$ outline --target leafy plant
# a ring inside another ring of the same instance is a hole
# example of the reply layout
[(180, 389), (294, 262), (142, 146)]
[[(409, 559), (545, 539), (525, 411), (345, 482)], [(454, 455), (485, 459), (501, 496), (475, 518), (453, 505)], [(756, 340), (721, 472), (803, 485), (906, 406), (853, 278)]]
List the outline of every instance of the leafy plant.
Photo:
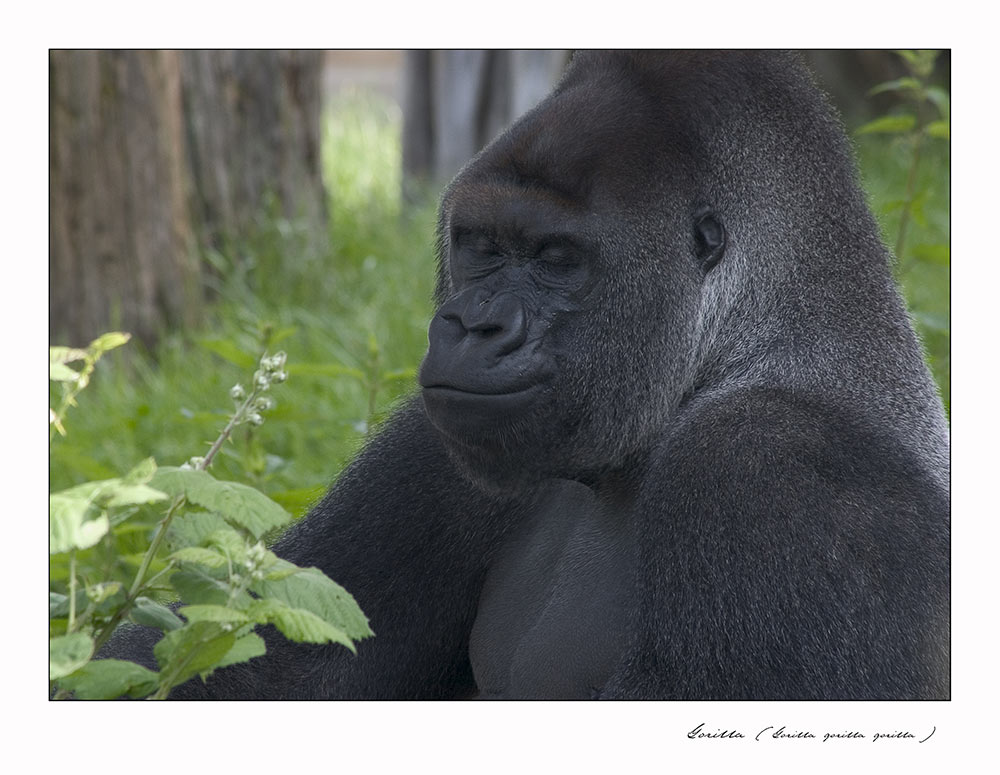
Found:
[(863, 164), (869, 188), (885, 227), (887, 241), (894, 246), (896, 277), (903, 289), (924, 344), (929, 362), (947, 409), (950, 404), (950, 327), (948, 298), (950, 264), (948, 188), (949, 180), (950, 98), (947, 89), (938, 84), (935, 71), (940, 52), (931, 50), (902, 50), (896, 52), (907, 68), (907, 75), (874, 87), (869, 94), (891, 93), (900, 97), (900, 104), (893, 112), (870, 121), (857, 130)]
[[(918, 188), (917, 183), (922, 151), (926, 140), (932, 138), (950, 140), (950, 97), (945, 89), (930, 82), (939, 52), (934, 50), (901, 50), (896, 53), (905, 61), (910, 75), (877, 85), (869, 92), (869, 96), (890, 91), (902, 97), (909, 106), (903, 111), (877, 118), (856, 130), (860, 135), (876, 133), (896, 135), (910, 147), (911, 160), (904, 198), (892, 204), (901, 210), (895, 248), (896, 258), (902, 262), (908, 227), (912, 217), (923, 220), (922, 209), (927, 192)], [(948, 260), (948, 245), (941, 245), (915, 253), (919, 257), (931, 255), (934, 260)]]
[[(69, 573), (65, 591), (50, 590), (50, 677), (60, 699), (72, 693), (81, 698), (147, 697), (165, 699), (174, 687), (198, 675), (203, 680), (218, 668), (264, 655), (265, 643), (253, 630), (257, 625), (270, 624), (291, 640), (314, 643), (339, 643), (354, 651), (354, 642), (373, 634), (352, 596), (316, 568), (301, 568), (280, 559), (265, 547), (264, 537), (288, 523), (292, 517), (279, 505), (249, 485), (215, 479), (207, 470), (237, 426), (258, 427), (274, 404), (267, 391), (287, 378), (284, 352), (261, 357), (249, 390), (238, 384), (229, 391), (235, 409), (207, 453), (177, 467), (160, 467), (149, 457), (122, 477), (88, 482), (50, 494), (50, 553), (69, 556)], [(152, 503), (169, 505), (154, 529), (130, 586), (110, 578), (78, 578), (75, 556), (120, 531), (129, 530), (133, 518)], [(50, 376), (65, 385), (61, 409), (51, 411), (52, 426), (62, 435), (65, 412), (86, 385), (101, 354), (128, 341), (127, 334), (107, 334), (83, 350), (52, 347)], [(154, 651), (158, 672), (125, 660), (93, 659), (124, 619), (164, 631)], [(165, 595), (182, 601), (173, 609), (159, 600)], [(79, 372), (66, 365), (78, 361), (84, 362)]]

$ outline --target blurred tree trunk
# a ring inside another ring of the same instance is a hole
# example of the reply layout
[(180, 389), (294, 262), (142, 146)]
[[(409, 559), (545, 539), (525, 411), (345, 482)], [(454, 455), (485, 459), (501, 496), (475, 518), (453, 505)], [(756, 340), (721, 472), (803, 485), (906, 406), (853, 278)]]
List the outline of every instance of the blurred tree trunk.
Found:
[(196, 194), (192, 208), (202, 245), (222, 249), (251, 231), (263, 208), (270, 214), (304, 222), (308, 233), (318, 240), (326, 236), (326, 197), (321, 175), (321, 51), (239, 51), (185, 51), (181, 56), (183, 92), (188, 134), (190, 169)]
[(175, 51), (51, 51), (50, 56), (50, 337), (62, 343), (82, 346), (114, 324), (149, 340), (165, 320), (187, 322), (198, 312), (198, 266), (192, 255), (193, 236), (187, 214), (179, 58)]
[(320, 52), (240, 51), (51, 51), (50, 60), (50, 337), (53, 342), (80, 345), (114, 325), (151, 342), (165, 326), (189, 325), (197, 319), (205, 295), (199, 252), (209, 248), (225, 250), (249, 233), (262, 210), (302, 222), (316, 243), (326, 237), (326, 199), (320, 171)]
[(444, 184), (476, 153), (513, 121), (540, 101), (553, 87), (568, 61), (568, 52), (563, 50), (420, 50), (407, 52), (405, 62), (403, 159), (405, 193), (411, 197), (427, 185), (438, 186)]

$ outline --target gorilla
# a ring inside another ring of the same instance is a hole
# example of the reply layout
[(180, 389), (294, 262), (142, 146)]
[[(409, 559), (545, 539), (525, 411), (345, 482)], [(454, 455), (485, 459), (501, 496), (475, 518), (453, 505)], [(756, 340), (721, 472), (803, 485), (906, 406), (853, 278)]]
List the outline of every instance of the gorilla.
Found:
[[(579, 52), (552, 94), (470, 161), (441, 196), (436, 304), (419, 391), (386, 423), (313, 511), (278, 541), (276, 552), (302, 566), (317, 566), (353, 593), (377, 632), (352, 655), (343, 647), (292, 644), (270, 633), (267, 655), (178, 687), (176, 697), (256, 698), (943, 699), (950, 697), (950, 441), (944, 411), (890, 272), (890, 259), (856, 178), (851, 151), (838, 120), (795, 56), (770, 52), (645, 52)], [(151, 663), (152, 630), (120, 629), (107, 654)]]

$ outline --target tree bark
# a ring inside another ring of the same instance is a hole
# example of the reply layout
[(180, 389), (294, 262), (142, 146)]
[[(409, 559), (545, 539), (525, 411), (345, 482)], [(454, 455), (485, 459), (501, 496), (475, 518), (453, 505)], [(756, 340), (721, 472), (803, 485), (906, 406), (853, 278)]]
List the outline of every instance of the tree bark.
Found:
[(306, 223), (306, 231), (319, 239), (325, 237), (326, 197), (321, 175), (321, 87), (322, 52), (318, 51), (187, 51), (181, 57), (185, 114), (187, 118), (190, 167), (195, 194), (192, 207), (202, 246), (223, 250), (252, 230), (262, 212)]
[(152, 343), (164, 327), (195, 323), (205, 296), (199, 252), (207, 249), (230, 250), (252, 232), (262, 212), (297, 221), (315, 246), (326, 239), (326, 197), (321, 176), (321, 52), (245, 51), (51, 51), (50, 64), (50, 339), (55, 343), (82, 345), (114, 325)]
[(174, 51), (53, 51), (50, 55), (50, 329), (51, 340), (83, 345), (110, 327), (117, 325), (149, 341), (164, 322), (189, 323), (197, 313), (198, 266), (192, 254), (193, 238), (186, 206), (179, 58)]

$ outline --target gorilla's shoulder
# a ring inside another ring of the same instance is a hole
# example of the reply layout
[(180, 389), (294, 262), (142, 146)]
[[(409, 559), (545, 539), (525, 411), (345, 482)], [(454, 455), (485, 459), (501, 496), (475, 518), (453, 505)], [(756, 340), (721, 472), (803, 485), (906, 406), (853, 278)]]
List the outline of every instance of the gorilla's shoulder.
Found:
[(864, 511), (879, 508), (911, 510), (937, 515), (950, 511), (948, 493), (937, 486), (936, 462), (889, 423), (880, 420), (863, 406), (834, 400), (827, 394), (777, 387), (760, 386), (714, 392), (693, 398), (679, 414), (677, 425), (664, 437), (659, 456), (677, 474), (683, 473), (707, 486), (718, 497), (728, 490), (747, 501), (756, 496), (776, 505), (786, 501), (801, 510), (803, 498), (821, 497), (837, 499), (844, 504), (857, 503)]

